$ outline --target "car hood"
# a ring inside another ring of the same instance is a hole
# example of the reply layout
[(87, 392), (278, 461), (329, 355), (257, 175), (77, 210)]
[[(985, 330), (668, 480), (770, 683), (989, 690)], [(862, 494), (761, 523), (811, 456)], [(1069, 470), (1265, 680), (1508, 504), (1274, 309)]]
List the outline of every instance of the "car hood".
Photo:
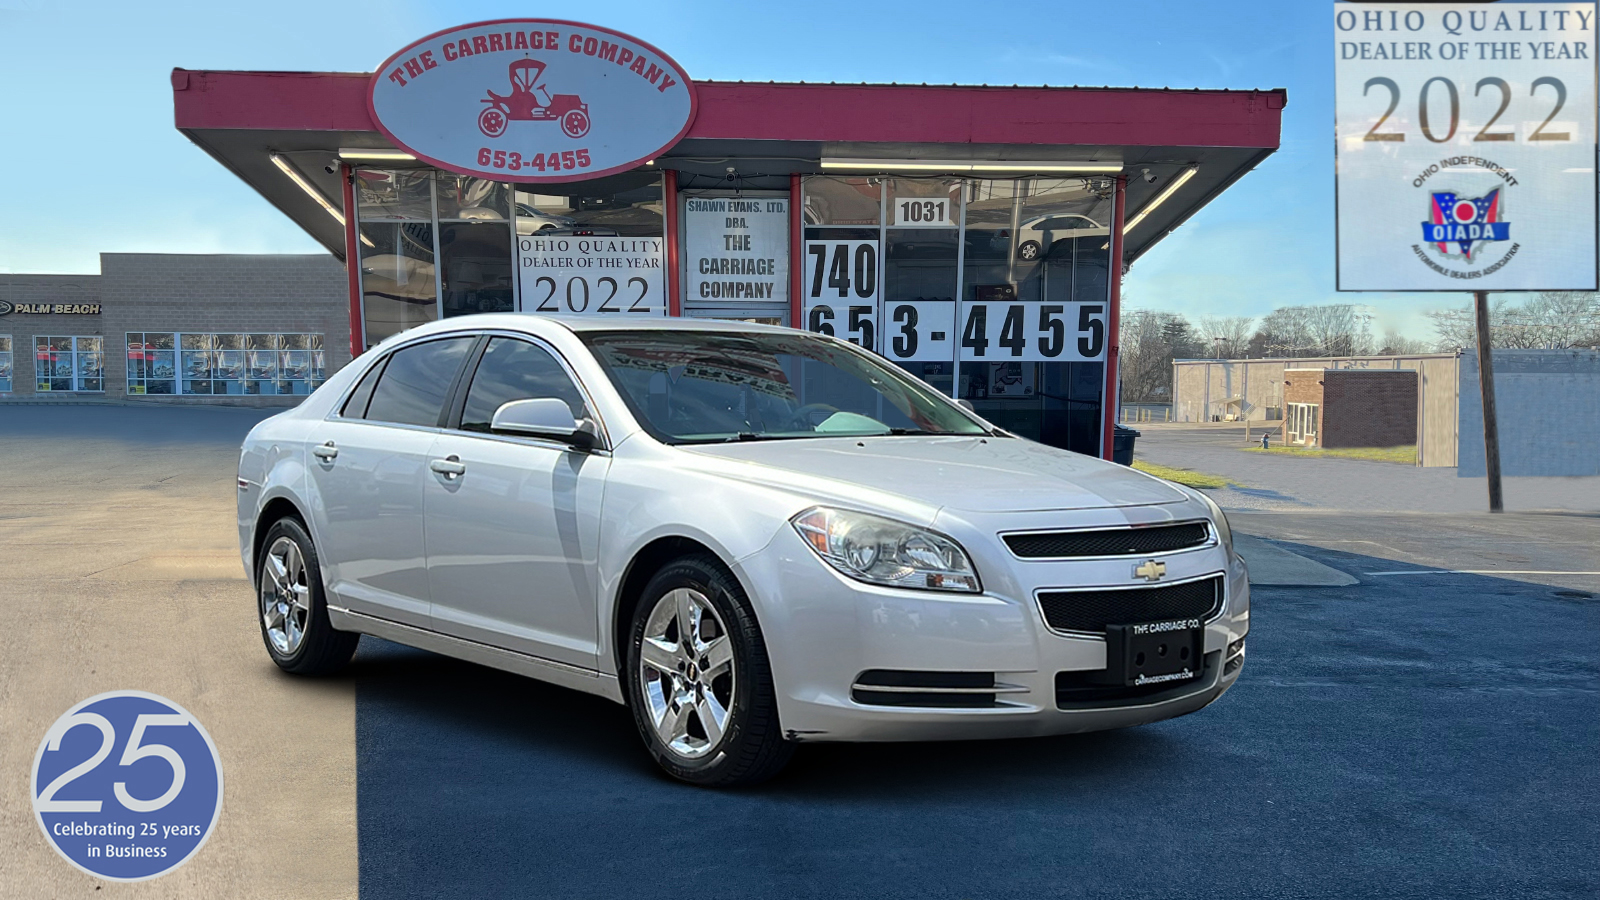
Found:
[(894, 494), (935, 507), (981, 512), (1061, 510), (1134, 506), (1186, 502), (1186, 496), (1168, 483), (1119, 465), (1017, 438), (949, 436), (892, 436), (779, 440), (681, 447), (690, 453), (748, 463), (765, 470), (765, 478), (747, 470), (741, 474), (782, 487), (819, 478), (835, 483), (840, 492), (848, 496), (851, 485)]

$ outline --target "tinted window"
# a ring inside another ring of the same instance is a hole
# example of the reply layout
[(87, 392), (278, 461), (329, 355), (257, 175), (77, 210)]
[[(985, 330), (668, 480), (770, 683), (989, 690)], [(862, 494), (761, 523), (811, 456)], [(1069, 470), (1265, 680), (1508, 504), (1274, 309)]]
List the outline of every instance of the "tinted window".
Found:
[(846, 345), (804, 333), (705, 333), (675, 330), (655, 332), (586, 332), (581, 335), (644, 427), (660, 440), (677, 443), (737, 440), (821, 438), (866, 435), (943, 434), (985, 435), (987, 430), (927, 388), (876, 357), (855, 352)]
[(341, 411), (341, 415), (347, 418), (364, 418), (372, 395), (378, 379), (384, 367), (382, 360), (369, 369), (349, 398)]
[(419, 344), (404, 348), (392, 354), (373, 393), (365, 418), (376, 421), (429, 426), (437, 425), (445, 397), (464, 357), (475, 339), (471, 337), (458, 337)]
[(511, 338), (495, 337), (489, 342), (475, 373), (469, 389), (460, 427), (467, 431), (488, 432), (495, 411), (504, 404), (515, 400), (553, 398), (566, 401), (576, 420), (589, 417), (582, 395), (566, 371), (550, 352), (532, 343)]

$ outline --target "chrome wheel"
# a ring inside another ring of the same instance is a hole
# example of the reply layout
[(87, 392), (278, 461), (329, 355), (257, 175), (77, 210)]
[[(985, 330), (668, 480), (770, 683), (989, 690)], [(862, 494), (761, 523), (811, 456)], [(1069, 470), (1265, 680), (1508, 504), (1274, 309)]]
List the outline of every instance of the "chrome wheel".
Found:
[(645, 624), (639, 654), (638, 679), (648, 718), (661, 742), (676, 755), (690, 760), (704, 756), (717, 746), (729, 727), (735, 687), (734, 649), (722, 619), (707, 596), (687, 587), (669, 591), (656, 602)]
[(298, 544), (289, 537), (278, 537), (270, 546), (263, 561), (260, 595), (260, 607), (263, 624), (268, 640), (281, 656), (291, 656), (298, 650), (304, 638), (311, 614), (311, 595), (304, 556)]

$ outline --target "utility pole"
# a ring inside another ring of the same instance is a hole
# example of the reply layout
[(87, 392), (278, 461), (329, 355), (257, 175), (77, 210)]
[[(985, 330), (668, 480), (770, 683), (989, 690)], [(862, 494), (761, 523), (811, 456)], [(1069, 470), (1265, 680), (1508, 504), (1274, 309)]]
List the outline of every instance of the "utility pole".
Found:
[(1503, 511), (1503, 505), (1498, 430), (1494, 389), (1488, 302), (1488, 292), (1478, 290), (1474, 293), (1476, 325), (1476, 336), (1485, 448), (1485, 460), (1490, 512), (1499, 513)]

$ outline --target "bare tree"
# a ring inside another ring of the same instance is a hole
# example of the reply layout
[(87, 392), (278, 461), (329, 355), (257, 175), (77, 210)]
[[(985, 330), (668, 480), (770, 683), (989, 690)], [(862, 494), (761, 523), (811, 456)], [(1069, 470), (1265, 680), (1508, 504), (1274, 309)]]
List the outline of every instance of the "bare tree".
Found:
[(1225, 358), (1244, 358), (1248, 355), (1250, 338), (1254, 332), (1255, 317), (1231, 316), (1227, 317), (1204, 317), (1200, 319), (1198, 331), (1201, 338), (1201, 343), (1213, 350), (1213, 354)]
[(1271, 357), (1317, 356), (1349, 356), (1370, 354), (1373, 349), (1370, 327), (1371, 315), (1366, 313), (1363, 307), (1351, 304), (1331, 304), (1316, 306), (1279, 307), (1264, 317), (1249, 344), (1252, 355)]
[(1307, 320), (1306, 307), (1279, 307), (1263, 317), (1256, 333), (1251, 340), (1251, 355), (1261, 357), (1284, 357), (1314, 355), (1311, 348), (1313, 342)]
[(1172, 361), (1176, 358), (1191, 358), (1202, 354), (1201, 341), (1184, 317), (1170, 312), (1134, 309), (1124, 311), (1120, 329), (1119, 375), (1123, 400), (1129, 402), (1169, 402), (1171, 395)]
[(1377, 351), (1377, 355), (1390, 356), (1416, 355), (1431, 352), (1433, 348), (1429, 342), (1406, 337), (1392, 326), (1386, 329), (1380, 342), (1380, 347)]
[[(1506, 295), (1493, 297), (1490, 307), (1490, 335), (1492, 347), (1510, 349), (1558, 349), (1600, 346), (1600, 294), (1589, 292), (1542, 292), (1529, 296), (1519, 305)], [(1436, 348), (1443, 351), (1476, 346), (1475, 317), (1470, 303), (1464, 307), (1433, 310), (1425, 314), (1432, 320), (1437, 337)]]

